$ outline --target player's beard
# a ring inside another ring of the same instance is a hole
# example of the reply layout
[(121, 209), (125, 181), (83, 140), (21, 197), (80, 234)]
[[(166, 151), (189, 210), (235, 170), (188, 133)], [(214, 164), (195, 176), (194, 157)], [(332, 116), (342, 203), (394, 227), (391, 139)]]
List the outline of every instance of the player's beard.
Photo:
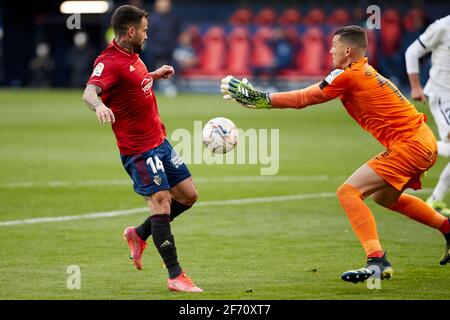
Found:
[(141, 54), (144, 48), (145, 41), (137, 43), (133, 42), (133, 48), (135, 53), (140, 54)]

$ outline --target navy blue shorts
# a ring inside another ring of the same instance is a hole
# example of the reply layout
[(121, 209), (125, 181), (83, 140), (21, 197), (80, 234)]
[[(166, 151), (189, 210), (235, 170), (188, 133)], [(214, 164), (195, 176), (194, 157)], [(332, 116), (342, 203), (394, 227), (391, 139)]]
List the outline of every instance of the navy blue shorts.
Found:
[(122, 164), (133, 181), (133, 187), (136, 193), (144, 196), (148, 196), (157, 192), (170, 189), (191, 176), (187, 167), (169, 143), (166, 138), (162, 144), (150, 150), (138, 155), (121, 155)]

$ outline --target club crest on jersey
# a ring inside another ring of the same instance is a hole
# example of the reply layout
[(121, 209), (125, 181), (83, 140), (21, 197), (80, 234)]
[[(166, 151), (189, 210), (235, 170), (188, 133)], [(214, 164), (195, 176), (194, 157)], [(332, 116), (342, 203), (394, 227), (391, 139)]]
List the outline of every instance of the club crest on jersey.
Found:
[(151, 77), (147, 78), (144, 78), (141, 83), (142, 90), (146, 93), (152, 88), (153, 80), (153, 78)]
[(153, 180), (156, 185), (160, 186), (162, 182), (162, 178), (160, 176), (156, 175)]
[(345, 71), (342, 69), (336, 69), (334, 70), (326, 77), (325, 81), (329, 84), (331, 84), (336, 77), (343, 72)]
[(98, 63), (94, 70), (92, 74), (92, 76), (97, 76), (98, 78), (101, 74), (104, 68), (104, 64), (102, 63)]

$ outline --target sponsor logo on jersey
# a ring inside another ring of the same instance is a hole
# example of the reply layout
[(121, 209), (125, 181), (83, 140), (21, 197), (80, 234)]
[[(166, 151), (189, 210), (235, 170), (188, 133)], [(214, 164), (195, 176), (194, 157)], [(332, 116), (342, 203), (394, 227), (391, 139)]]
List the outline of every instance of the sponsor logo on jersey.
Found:
[(177, 155), (176, 155), (170, 160), (174, 167), (177, 168), (178, 168), (184, 163), (181, 157)]
[(101, 74), (104, 68), (104, 64), (102, 63), (98, 63), (96, 67), (94, 68), (94, 72), (93, 70), (92, 76), (97, 76), (98, 78)]
[(329, 84), (331, 84), (337, 76), (343, 72), (345, 71), (342, 69), (336, 69), (334, 70), (326, 77), (325, 81)]
[(147, 78), (144, 78), (141, 83), (141, 86), (144, 93), (146, 93), (150, 91), (152, 87), (153, 82), (153, 78), (151, 77)]

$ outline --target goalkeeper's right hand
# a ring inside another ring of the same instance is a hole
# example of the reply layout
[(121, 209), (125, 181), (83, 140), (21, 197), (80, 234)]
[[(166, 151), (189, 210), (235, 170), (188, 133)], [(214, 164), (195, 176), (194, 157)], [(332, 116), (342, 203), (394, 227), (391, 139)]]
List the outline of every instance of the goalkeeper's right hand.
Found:
[(230, 75), (222, 79), (221, 84), (221, 91), (225, 100), (235, 100), (242, 105), (249, 108), (261, 109), (263, 108), (268, 109), (272, 107), (269, 95), (269, 93), (259, 91), (254, 88), (246, 79), (240, 80)]

